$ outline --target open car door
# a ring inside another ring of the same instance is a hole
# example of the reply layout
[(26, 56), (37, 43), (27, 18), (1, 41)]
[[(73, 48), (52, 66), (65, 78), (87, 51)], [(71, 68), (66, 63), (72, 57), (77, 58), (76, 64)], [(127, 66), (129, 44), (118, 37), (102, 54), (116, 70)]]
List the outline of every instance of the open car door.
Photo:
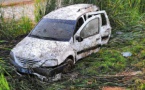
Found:
[(104, 11), (91, 12), (86, 14), (86, 17), (87, 19), (92, 16), (101, 15), (101, 23), (100, 21), (101, 27), (100, 32), (102, 40), (102, 44), (107, 44), (108, 40), (109, 41), (111, 33), (111, 27), (108, 16), (106, 12), (107, 11), (102, 10)]
[(100, 30), (101, 25), (100, 20), (101, 22), (101, 16), (99, 15), (95, 15), (97, 16), (93, 16), (86, 20), (84, 23), (79, 29), (74, 36), (74, 43), (73, 47), (77, 53), (76, 57), (77, 59), (77, 60), (87, 56), (92, 53), (94, 52), (98, 52), (100, 48), (101, 43), (101, 39)]

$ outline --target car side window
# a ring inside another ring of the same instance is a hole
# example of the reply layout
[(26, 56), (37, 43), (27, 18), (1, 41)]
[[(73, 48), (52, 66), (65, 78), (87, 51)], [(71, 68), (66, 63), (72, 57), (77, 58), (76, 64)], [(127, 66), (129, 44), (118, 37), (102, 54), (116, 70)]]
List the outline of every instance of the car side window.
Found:
[(76, 25), (76, 28), (74, 34), (76, 33), (83, 24), (84, 22), (83, 18), (81, 17), (82, 18), (78, 19), (78, 21)]
[(101, 14), (102, 22), (103, 27), (105, 25), (107, 25), (107, 23), (106, 19), (105, 14)]
[(99, 31), (99, 18), (96, 18), (87, 23), (85, 27), (84, 27), (80, 33), (80, 35), (82, 38), (86, 38), (93, 35), (97, 34)]
[(77, 30), (81, 27), (84, 22), (82, 16), (78, 21), (76, 27)]

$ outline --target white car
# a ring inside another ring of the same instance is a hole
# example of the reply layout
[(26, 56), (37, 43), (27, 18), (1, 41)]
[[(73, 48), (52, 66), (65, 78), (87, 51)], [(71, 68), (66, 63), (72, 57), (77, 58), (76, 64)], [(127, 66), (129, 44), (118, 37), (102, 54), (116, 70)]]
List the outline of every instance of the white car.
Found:
[(107, 15), (105, 11), (104, 10), (100, 11), (98, 7), (91, 4), (74, 4), (76, 5), (72, 5), (65, 7), (63, 7), (51, 12), (42, 18), (40, 21), (32, 31), (10, 51), (10, 59), (11, 63), (15, 66), (18, 72), (22, 74), (32, 74), (36, 75), (40, 77), (51, 77), (59, 73), (69, 71), (71, 67), (75, 64), (76, 61), (89, 55), (92, 53), (98, 52), (101, 46), (101, 45), (106, 44), (109, 40), (111, 33), (111, 28), (109, 20)]

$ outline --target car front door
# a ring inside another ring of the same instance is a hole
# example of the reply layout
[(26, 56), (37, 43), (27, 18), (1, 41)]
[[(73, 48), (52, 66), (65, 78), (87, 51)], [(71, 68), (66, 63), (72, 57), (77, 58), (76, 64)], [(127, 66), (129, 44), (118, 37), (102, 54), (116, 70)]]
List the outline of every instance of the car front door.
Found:
[(108, 16), (107, 15), (106, 11), (102, 10), (102, 11), (93, 12), (87, 13), (86, 17), (88, 18), (90, 15), (101, 15), (101, 20), (100, 24), (101, 22), (101, 27), (100, 32), (102, 39), (102, 46), (103, 44), (107, 44), (107, 43), (110, 37), (111, 33), (111, 27)]
[(79, 29), (74, 36), (74, 43), (73, 47), (75, 50), (77, 54), (76, 58), (77, 60), (87, 56), (92, 53), (95, 52), (97, 52), (99, 50), (101, 43), (101, 35), (99, 34), (100, 28), (100, 20), (101, 16), (99, 15), (95, 16), (93, 16), (86, 20), (84, 23)]

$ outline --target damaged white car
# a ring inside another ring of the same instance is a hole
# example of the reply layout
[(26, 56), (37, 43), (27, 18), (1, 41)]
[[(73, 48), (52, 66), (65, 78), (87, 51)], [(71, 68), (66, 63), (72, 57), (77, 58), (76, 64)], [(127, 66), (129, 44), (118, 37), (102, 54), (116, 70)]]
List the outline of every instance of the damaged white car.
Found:
[(36, 75), (42, 79), (52, 77), (59, 73), (64, 72), (68, 72), (73, 65), (74, 65), (76, 61), (91, 54), (92, 53), (98, 52), (101, 46), (101, 45), (106, 44), (109, 40), (111, 33), (111, 28), (109, 20), (107, 15), (105, 11), (104, 10), (100, 11), (99, 8), (93, 5), (89, 4), (75, 4), (77, 5), (66, 6), (68, 7), (63, 7), (51, 12), (42, 18), (40, 21), (32, 31), (10, 51), (10, 59), (11, 63), (15, 66), (18, 72), (22, 74), (31, 74)]

